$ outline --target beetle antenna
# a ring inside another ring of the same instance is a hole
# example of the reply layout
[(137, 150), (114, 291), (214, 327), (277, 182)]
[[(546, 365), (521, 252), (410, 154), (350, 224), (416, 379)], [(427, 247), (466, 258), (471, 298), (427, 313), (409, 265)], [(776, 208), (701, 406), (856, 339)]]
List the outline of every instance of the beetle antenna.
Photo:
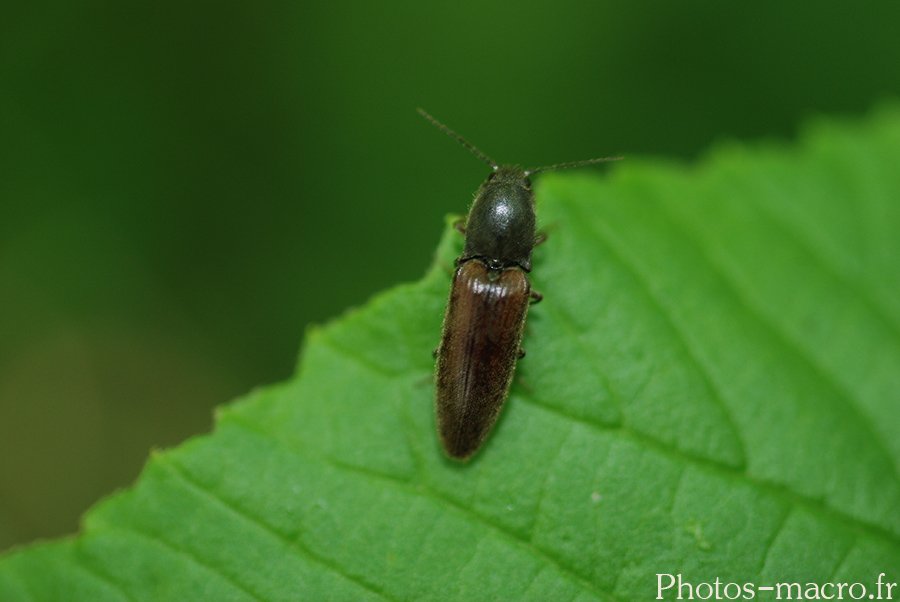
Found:
[(537, 173), (554, 170), (564, 169), (599, 163), (604, 162), (621, 160), (623, 156), (615, 156), (613, 157), (600, 158), (569, 163), (559, 164), (548, 166), (526, 171), (526, 175), (531, 175)]
[(418, 107), (417, 112), (441, 130), (461, 144), (471, 152), (488, 164), (496, 170), (498, 168), (498, 164), (486, 156), (473, 145), (456, 133), (430, 115), (422, 109)]

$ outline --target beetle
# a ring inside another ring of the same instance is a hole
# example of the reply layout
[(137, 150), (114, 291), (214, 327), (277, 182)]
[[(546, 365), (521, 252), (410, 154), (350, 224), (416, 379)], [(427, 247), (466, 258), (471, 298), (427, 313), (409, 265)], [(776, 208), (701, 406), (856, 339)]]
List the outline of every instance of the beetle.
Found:
[(615, 160), (622, 157), (609, 157), (528, 170), (500, 165), (423, 110), (417, 109), (420, 114), (492, 167), (493, 171), (479, 189), (463, 226), (457, 222), (457, 229), (466, 237), (463, 253), (457, 260), (444, 317), (439, 347), (435, 350), (435, 410), (438, 434), (446, 455), (457, 460), (468, 460), (479, 450), (495, 424), (509, 391), (518, 359), (526, 354), (520, 346), (529, 305), (543, 297), (532, 289), (527, 274), (531, 271), (533, 247), (544, 239), (536, 236), (535, 196), (531, 186), (530, 174)]

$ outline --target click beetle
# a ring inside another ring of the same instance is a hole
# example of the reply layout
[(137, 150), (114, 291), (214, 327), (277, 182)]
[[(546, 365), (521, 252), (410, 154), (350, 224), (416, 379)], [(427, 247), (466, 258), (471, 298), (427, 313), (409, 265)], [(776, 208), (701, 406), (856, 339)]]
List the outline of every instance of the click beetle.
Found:
[(463, 226), (456, 226), (465, 236), (464, 254), (458, 257), (444, 317), (440, 344), (436, 351), (435, 388), (435, 405), (437, 428), (443, 449), (448, 456), (457, 460), (467, 460), (478, 451), (494, 426), (509, 391), (517, 361), (524, 354), (521, 345), (525, 322), (530, 302), (541, 300), (541, 295), (532, 289), (527, 275), (532, 267), (532, 249), (543, 239), (536, 237), (535, 197), (529, 176), (539, 172), (616, 160), (621, 157), (610, 157), (527, 170), (509, 166), (501, 166), (420, 108), (420, 114), (491, 166), (493, 171), (479, 189)]

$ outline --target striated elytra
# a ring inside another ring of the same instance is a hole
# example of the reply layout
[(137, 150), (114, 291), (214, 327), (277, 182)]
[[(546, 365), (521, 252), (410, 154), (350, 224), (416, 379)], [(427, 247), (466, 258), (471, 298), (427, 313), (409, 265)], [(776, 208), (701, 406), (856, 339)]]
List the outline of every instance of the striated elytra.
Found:
[(531, 269), (532, 250), (539, 241), (536, 237), (535, 199), (529, 176), (534, 173), (619, 159), (611, 157), (558, 165), (526, 171), (516, 167), (500, 166), (420, 108), (419, 113), (495, 169), (480, 187), (461, 232), (466, 236), (464, 252), (457, 260), (443, 323), (441, 340), (436, 353), (435, 386), (435, 405), (438, 434), (445, 453), (452, 459), (466, 460), (476, 453), (490, 434), (508, 394), (518, 359), (524, 354), (521, 345), (525, 322), (530, 302), (540, 300), (541, 295), (532, 290), (527, 274)]

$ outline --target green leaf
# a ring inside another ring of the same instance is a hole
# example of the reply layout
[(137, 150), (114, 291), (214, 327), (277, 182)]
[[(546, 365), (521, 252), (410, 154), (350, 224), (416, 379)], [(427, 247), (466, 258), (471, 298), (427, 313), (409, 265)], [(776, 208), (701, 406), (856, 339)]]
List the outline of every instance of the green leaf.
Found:
[(435, 265), (421, 282), (393, 289), (323, 328), (310, 330), (295, 379), (257, 391), (222, 410), (214, 433), (152, 456), (136, 485), (105, 500), (88, 513), (79, 536), (10, 553), (0, 563), (0, 600), (21, 600), (655, 600), (658, 574), (681, 575), (684, 582), (749, 584), (859, 582), (873, 592), (879, 572), (891, 583), (900, 577), (900, 110), (889, 108), (858, 124), (821, 123), (809, 129), (799, 147), (725, 145), (693, 168), (630, 157), (605, 177), (588, 171), (544, 175), (538, 190), (539, 218), (551, 237), (536, 251), (533, 284), (546, 298), (531, 311), (516, 382), (496, 430), (474, 461), (461, 465), (442, 456), (433, 425), (431, 373), (452, 262), (463, 242), (448, 225)]

